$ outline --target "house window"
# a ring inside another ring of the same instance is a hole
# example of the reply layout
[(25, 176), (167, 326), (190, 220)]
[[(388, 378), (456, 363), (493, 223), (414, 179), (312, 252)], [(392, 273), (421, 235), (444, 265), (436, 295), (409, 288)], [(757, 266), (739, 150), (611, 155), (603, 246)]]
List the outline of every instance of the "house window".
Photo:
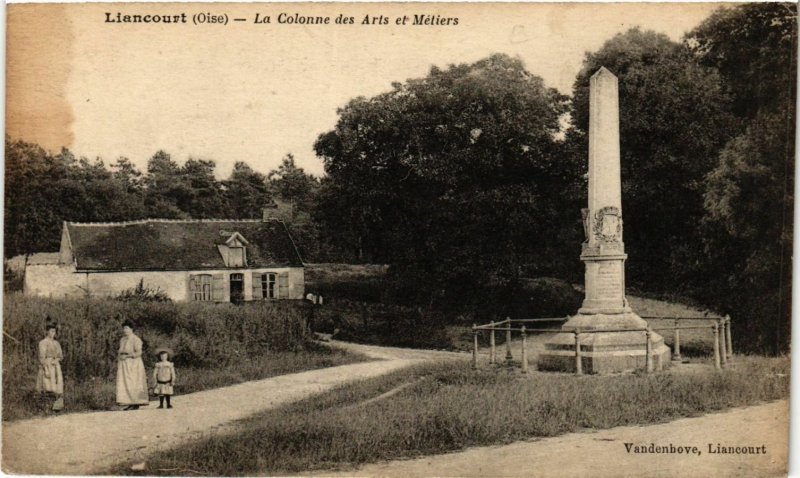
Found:
[(212, 301), (212, 275), (209, 274), (193, 275), (191, 279), (192, 298), (196, 301)]
[(266, 299), (272, 299), (276, 298), (276, 273), (266, 273), (261, 275), (261, 279), (262, 297)]

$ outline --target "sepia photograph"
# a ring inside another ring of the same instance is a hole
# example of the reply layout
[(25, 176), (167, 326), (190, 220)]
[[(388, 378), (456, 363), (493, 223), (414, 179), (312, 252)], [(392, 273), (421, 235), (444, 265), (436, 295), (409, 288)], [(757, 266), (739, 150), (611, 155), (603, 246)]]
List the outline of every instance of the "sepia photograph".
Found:
[(14, 3), (6, 6), (6, 78), (3, 233), (2, 472), (13, 475), (423, 477), (772, 477), (788, 475), (797, 71), (798, 3), (116, 3)]

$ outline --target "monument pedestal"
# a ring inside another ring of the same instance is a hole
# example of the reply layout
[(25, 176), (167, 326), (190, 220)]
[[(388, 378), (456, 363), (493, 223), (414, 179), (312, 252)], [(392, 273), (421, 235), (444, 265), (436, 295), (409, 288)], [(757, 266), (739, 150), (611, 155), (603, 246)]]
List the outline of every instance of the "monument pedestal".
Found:
[[(581, 333), (580, 340), (583, 372), (602, 374), (644, 370), (646, 366), (646, 332), (598, 332), (596, 333)], [(556, 334), (546, 342), (544, 352), (538, 357), (538, 370), (550, 371), (575, 372), (576, 367), (575, 350), (576, 345), (574, 331), (618, 329), (639, 329), (648, 327), (646, 321), (629, 309), (617, 314), (582, 314), (580, 311), (561, 327), (564, 332)], [(660, 334), (651, 331), (651, 358), (654, 370), (660, 370), (669, 366), (671, 353)]]

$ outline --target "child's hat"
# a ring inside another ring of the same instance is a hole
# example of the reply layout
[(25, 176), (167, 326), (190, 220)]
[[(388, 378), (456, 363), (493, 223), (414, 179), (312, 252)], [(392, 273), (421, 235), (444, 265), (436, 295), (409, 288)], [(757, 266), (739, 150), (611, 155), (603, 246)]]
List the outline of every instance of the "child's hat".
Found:
[(165, 347), (159, 347), (155, 349), (154, 354), (158, 357), (162, 352), (166, 352), (167, 353), (169, 357), (173, 357), (174, 353), (171, 348)]

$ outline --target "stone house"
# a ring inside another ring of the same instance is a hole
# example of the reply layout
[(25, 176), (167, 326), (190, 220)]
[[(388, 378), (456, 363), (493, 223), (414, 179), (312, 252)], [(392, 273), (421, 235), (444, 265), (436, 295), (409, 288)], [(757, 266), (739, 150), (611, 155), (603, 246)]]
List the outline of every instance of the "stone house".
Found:
[(60, 252), (33, 254), (27, 258), (23, 290), (25, 294), (45, 297), (114, 296), (125, 290), (136, 287), (141, 281), (145, 287), (162, 291), (175, 301), (238, 302), (255, 300), (302, 299), (304, 295), (304, 265), (290, 234), (283, 221), (266, 217), (262, 220), (169, 220), (153, 219), (116, 223), (63, 223)]

